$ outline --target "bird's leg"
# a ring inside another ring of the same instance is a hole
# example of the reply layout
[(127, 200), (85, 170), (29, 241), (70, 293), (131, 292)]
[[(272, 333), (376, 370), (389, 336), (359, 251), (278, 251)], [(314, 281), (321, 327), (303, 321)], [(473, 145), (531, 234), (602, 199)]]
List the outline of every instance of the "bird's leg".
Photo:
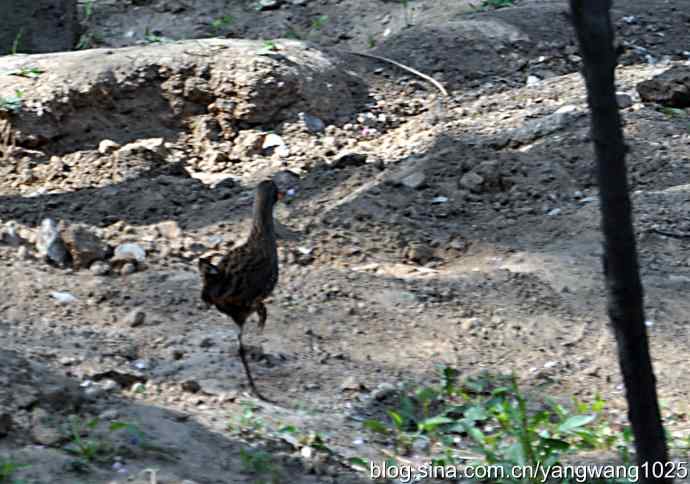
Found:
[(267, 311), (265, 305), (261, 302), (260, 301), (257, 305), (256, 310), (259, 317), (258, 325), (259, 333), (260, 334), (262, 334), (264, 329), (267, 318)]
[(242, 340), (242, 327), (240, 327), (238, 335), (239, 351), (239, 355), (241, 359), (249, 384), (252, 391), (259, 399), (267, 402), (272, 403), (272, 402), (261, 394), (256, 387), (252, 376), (249, 367), (246, 357), (245, 351)]

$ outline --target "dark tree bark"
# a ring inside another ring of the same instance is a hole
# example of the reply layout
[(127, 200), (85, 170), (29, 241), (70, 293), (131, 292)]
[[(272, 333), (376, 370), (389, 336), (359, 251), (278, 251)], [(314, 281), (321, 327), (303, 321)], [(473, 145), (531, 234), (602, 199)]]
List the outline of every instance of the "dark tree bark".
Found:
[(16, 42), (17, 53), (37, 53), (73, 50), (80, 34), (77, 16), (77, 0), (0, 0), (0, 55), (11, 53)]
[[(672, 479), (651, 473), (654, 462), (657, 468), (669, 461), (657, 398), (655, 380), (648, 345), (643, 304), (643, 291), (640, 279), (625, 160), (627, 148), (624, 143), (620, 117), (615, 95), (614, 76), (617, 58), (614, 48), (614, 35), (610, 18), (611, 0), (570, 0), (572, 18), (584, 63), (583, 73), (587, 89), (600, 188), (602, 225), (604, 237), (604, 267), (608, 296), (608, 311), (617, 342), (619, 362), (623, 376), (628, 404), (628, 415), (634, 434), (641, 481), (648, 483), (671, 483)], [(649, 475), (643, 475), (645, 468), (649, 470)]]

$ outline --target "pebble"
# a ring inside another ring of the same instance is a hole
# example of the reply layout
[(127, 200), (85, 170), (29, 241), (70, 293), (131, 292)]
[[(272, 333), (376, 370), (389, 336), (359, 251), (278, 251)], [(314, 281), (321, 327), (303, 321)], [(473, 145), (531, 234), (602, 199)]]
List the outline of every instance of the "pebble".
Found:
[(54, 291), (49, 294), (61, 304), (69, 304), (77, 301), (78, 299), (70, 293), (66, 292)]
[(144, 324), (146, 317), (146, 313), (140, 310), (136, 309), (129, 312), (124, 321), (126, 325), (132, 327), (136, 327), (140, 326)]
[(98, 148), (99, 153), (103, 155), (107, 155), (112, 153), (120, 149), (121, 145), (109, 139), (105, 139), (99, 143)]
[(121, 275), (128, 275), (136, 272), (137, 271), (137, 267), (134, 263), (128, 262), (121, 267), (120, 272)]
[(124, 243), (119, 245), (115, 248), (114, 259), (117, 260), (128, 260), (135, 261), (138, 263), (144, 263), (146, 256), (146, 252), (139, 244), (133, 243)]
[(46, 218), (41, 223), (37, 238), (36, 245), (37, 252), (46, 259), (53, 262), (62, 267), (66, 267), (69, 263), (69, 255), (64, 243), (59, 233), (57, 223), (52, 219)]
[(319, 118), (315, 116), (305, 113), (299, 113), (300, 119), (308, 131), (313, 133), (317, 133), (321, 132), (325, 129), (325, 125), (323, 121)]
[(405, 186), (412, 189), (417, 189), (421, 188), (425, 185), (426, 181), (426, 175), (422, 172), (416, 172), (404, 177), (400, 182)]
[(99, 276), (103, 276), (108, 275), (111, 269), (110, 266), (107, 262), (101, 261), (95, 261), (90, 265), (90, 270), (94, 275)]

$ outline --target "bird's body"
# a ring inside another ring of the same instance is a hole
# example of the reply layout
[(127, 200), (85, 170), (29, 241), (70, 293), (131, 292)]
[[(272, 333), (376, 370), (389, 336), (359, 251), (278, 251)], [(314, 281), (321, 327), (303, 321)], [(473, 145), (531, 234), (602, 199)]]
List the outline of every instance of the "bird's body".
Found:
[(254, 204), (254, 213), (250, 235), (245, 243), (229, 251), (216, 266), (203, 258), (199, 260), (199, 269), (203, 279), (202, 299), (233, 319), (239, 328), (239, 351), (251, 388), (258, 397), (267, 400), (257, 391), (247, 363), (242, 340), (242, 330), (247, 319), (255, 312), (259, 315), (259, 327), (262, 331), (267, 317), (267, 312), (263, 302), (273, 291), (278, 281), (279, 269), (277, 247), (273, 221), (273, 207), (282, 196), (277, 187), (271, 180), (259, 183)]

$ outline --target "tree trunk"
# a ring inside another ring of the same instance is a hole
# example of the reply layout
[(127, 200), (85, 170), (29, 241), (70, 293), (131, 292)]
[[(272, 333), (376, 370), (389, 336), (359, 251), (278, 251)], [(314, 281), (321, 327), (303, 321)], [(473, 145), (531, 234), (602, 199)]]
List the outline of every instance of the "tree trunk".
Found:
[(0, 54), (8, 54), (16, 50), (17, 53), (37, 53), (63, 51), (74, 49), (79, 36), (79, 28), (77, 16), (77, 0), (0, 0)]
[(625, 161), (626, 151), (615, 94), (614, 75), (617, 59), (613, 44), (614, 36), (610, 18), (611, 0), (570, 0), (572, 16), (584, 64), (583, 73), (587, 89), (600, 188), (602, 225), (604, 237), (604, 267), (608, 296), (608, 311), (617, 342), (619, 362), (623, 376), (628, 404), (628, 415), (634, 435), (641, 481), (647, 483), (669, 483), (674, 482), (657, 471), (669, 460), (657, 398), (655, 380), (649, 350), (644, 317), (642, 284), (640, 280)]

